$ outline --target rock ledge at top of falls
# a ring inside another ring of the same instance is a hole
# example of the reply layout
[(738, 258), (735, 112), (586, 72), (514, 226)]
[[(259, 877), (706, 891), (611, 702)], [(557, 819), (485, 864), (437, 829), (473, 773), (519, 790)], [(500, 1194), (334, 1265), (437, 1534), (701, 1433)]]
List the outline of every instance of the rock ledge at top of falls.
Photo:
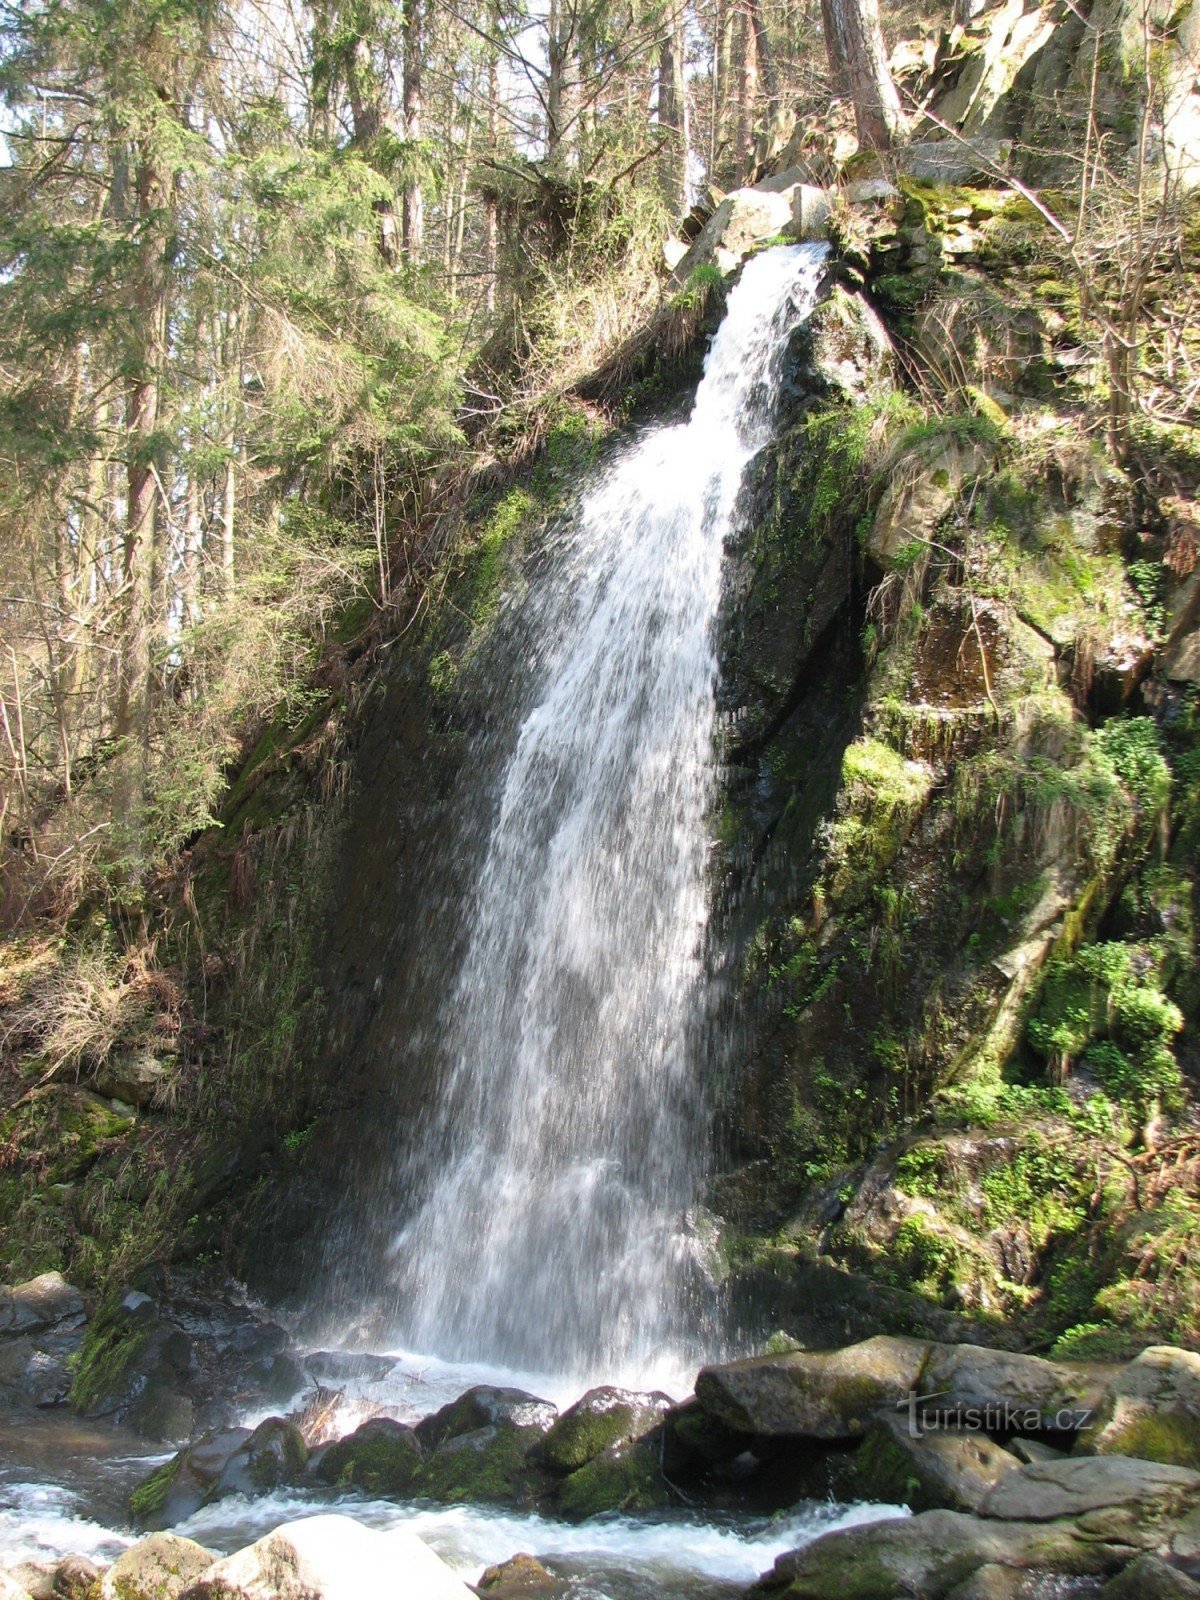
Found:
[(181, 1600), (369, 1600), (475, 1600), (472, 1591), (429, 1547), (405, 1529), (377, 1532), (348, 1517), (329, 1514), (286, 1523), (242, 1551), (213, 1564), (182, 1592)]
[(826, 191), (805, 181), (803, 170), (795, 166), (752, 185), (736, 189), (722, 198), (689, 247), (672, 263), (672, 284), (678, 289), (698, 266), (715, 265), (724, 275), (730, 275), (753, 249), (770, 239), (785, 237), (798, 242), (823, 240), (827, 237), (831, 204)]

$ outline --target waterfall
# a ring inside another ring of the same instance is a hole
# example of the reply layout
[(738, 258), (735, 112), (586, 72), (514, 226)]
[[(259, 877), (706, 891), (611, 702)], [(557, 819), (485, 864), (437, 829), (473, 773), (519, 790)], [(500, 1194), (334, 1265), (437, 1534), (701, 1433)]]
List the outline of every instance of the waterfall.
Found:
[(501, 773), (491, 829), (468, 903), (465, 953), (438, 1009), (439, 1092), (408, 1140), (423, 1155), (397, 1171), (408, 1213), (391, 1250), (401, 1340), (411, 1349), (532, 1370), (606, 1375), (639, 1367), (694, 1333), (700, 1245), (689, 1214), (703, 1176), (706, 1147), (705, 1025), (710, 1006), (705, 957), (709, 815), (715, 780), (715, 632), (724, 554), (746, 465), (771, 434), (789, 337), (813, 306), (825, 247), (808, 245), (770, 249), (747, 263), (710, 349), (689, 421), (647, 431), (604, 469), (517, 604), (533, 694)]

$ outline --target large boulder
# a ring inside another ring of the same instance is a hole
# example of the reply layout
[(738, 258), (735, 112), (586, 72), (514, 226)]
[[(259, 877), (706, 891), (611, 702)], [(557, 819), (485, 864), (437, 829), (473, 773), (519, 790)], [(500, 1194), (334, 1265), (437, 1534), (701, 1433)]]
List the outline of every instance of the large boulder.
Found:
[(1101, 1592), (1100, 1600), (1200, 1600), (1200, 1584), (1178, 1569), (1150, 1554), (1145, 1554), (1130, 1563), (1121, 1573), (1106, 1584)]
[(0, 1288), (0, 1336), (29, 1334), (55, 1328), (78, 1327), (86, 1320), (86, 1310), (81, 1292), (67, 1282), (59, 1272), (51, 1271), (15, 1286)]
[(697, 267), (715, 264), (725, 275), (731, 274), (751, 251), (767, 240), (782, 235), (801, 240), (818, 240), (827, 236), (831, 202), (823, 190), (805, 182), (801, 169), (793, 168), (757, 183), (734, 190), (720, 201), (689, 248), (675, 266), (671, 282), (681, 287)]
[(180, 1328), (162, 1316), (152, 1297), (136, 1288), (108, 1301), (89, 1327), (77, 1362), (70, 1394), (72, 1404), (85, 1416), (119, 1419), (148, 1438), (164, 1442), (185, 1438), (191, 1430), (194, 1406), (183, 1391), (192, 1359), (192, 1341)]
[(73, 1362), (81, 1345), (86, 1312), (82, 1295), (57, 1272), (49, 1272), (13, 1287), (0, 1288), (0, 1407), (46, 1407), (62, 1403), (70, 1392)]
[(911, 1338), (879, 1336), (842, 1349), (820, 1352), (797, 1351), (775, 1356), (755, 1357), (702, 1369), (696, 1382), (696, 1395), (703, 1408), (732, 1431), (760, 1438), (803, 1436), (831, 1440), (861, 1437), (876, 1412), (895, 1407), (915, 1392), (930, 1351), (929, 1344)]
[(1113, 1507), (1136, 1506), (1144, 1518), (1177, 1515), (1200, 1502), (1200, 1474), (1185, 1468), (1122, 1457), (1073, 1457), (1025, 1464), (1002, 1477), (983, 1498), (979, 1511), (983, 1517), (1034, 1522), (1074, 1517)]
[(543, 1486), (542, 1475), (529, 1457), (543, 1436), (539, 1428), (522, 1428), (503, 1422), (449, 1437), (440, 1444), (424, 1464), (418, 1483), (419, 1492), (433, 1499), (448, 1502), (525, 1503), (535, 1498)]
[(915, 541), (926, 543), (935, 538), (937, 529), (957, 501), (963, 486), (990, 470), (995, 458), (994, 448), (983, 440), (936, 434), (903, 454), (878, 505), (867, 536), (866, 549), (873, 562), (884, 571), (890, 570)]
[(540, 1596), (542, 1600), (567, 1593), (568, 1585), (563, 1579), (558, 1578), (535, 1558), (526, 1553), (519, 1553), (504, 1562), (487, 1568), (474, 1586), (479, 1594), (487, 1596), (489, 1600), (523, 1600), (529, 1596)]
[(216, 1557), (197, 1543), (171, 1533), (159, 1532), (125, 1550), (102, 1577), (98, 1586), (96, 1600), (173, 1600), (214, 1563)]
[(1200, 1355), (1172, 1347), (1150, 1347), (1115, 1374), (1097, 1408), (1093, 1422), (1081, 1432), (1076, 1450), (1096, 1454), (1118, 1454), (1200, 1469)]
[(606, 1512), (634, 1512), (651, 1510), (674, 1502), (675, 1497), (663, 1476), (658, 1448), (643, 1441), (609, 1447), (563, 1480), (555, 1504), (558, 1513), (569, 1520), (578, 1521)]
[(392, 1419), (371, 1418), (352, 1433), (330, 1445), (323, 1451), (315, 1468), (316, 1477), (327, 1483), (352, 1485), (374, 1495), (403, 1496), (413, 1491), (423, 1468), (424, 1453), (415, 1430)]
[(978, 1414), (977, 1426), (1002, 1433), (1037, 1433), (1048, 1428), (1070, 1433), (1099, 1404), (1115, 1369), (1101, 1364), (1048, 1361), (1038, 1357), (969, 1344), (933, 1345), (920, 1381), (923, 1394), (935, 1397), (938, 1409), (945, 1412)]
[(416, 1425), (416, 1434), (423, 1447), (430, 1449), (453, 1437), (491, 1426), (502, 1425), (546, 1431), (557, 1418), (557, 1408), (549, 1402), (519, 1389), (476, 1385)]
[(175, 1063), (164, 1061), (152, 1051), (145, 1048), (110, 1057), (99, 1070), (94, 1080), (94, 1086), (98, 1093), (132, 1107), (144, 1109), (161, 1104), (167, 1099), (176, 1070)]
[(284, 1524), (254, 1544), (212, 1565), (183, 1591), (183, 1600), (369, 1600), (475, 1600), (471, 1590), (416, 1536), (403, 1529), (380, 1533), (342, 1515), (321, 1515)]
[(977, 1512), (994, 1486), (1018, 1467), (1017, 1457), (982, 1433), (938, 1430), (926, 1433), (911, 1429), (906, 1419), (884, 1413), (874, 1418), (854, 1461), (853, 1480), (854, 1492), (870, 1502), (907, 1504), (915, 1510), (950, 1509)]
[(610, 1386), (591, 1389), (555, 1421), (538, 1447), (537, 1456), (539, 1463), (555, 1473), (566, 1474), (574, 1472), (608, 1448), (643, 1437), (660, 1424), (671, 1403), (669, 1397), (661, 1393), (645, 1394)]
[(308, 1449), (299, 1428), (286, 1418), (272, 1417), (259, 1424), (244, 1442), (227, 1460), (209, 1496), (212, 1501), (233, 1494), (241, 1494), (248, 1497), (269, 1492), (281, 1485), (297, 1481), (308, 1462)]
[(234, 1428), (209, 1433), (181, 1451), (151, 1473), (136, 1486), (129, 1499), (129, 1515), (134, 1528), (161, 1531), (175, 1525), (201, 1508), (213, 1495), (213, 1491), (230, 1461), (242, 1451), (251, 1434), (248, 1428)]
[(920, 1596), (924, 1600), (942, 1600), (986, 1566), (1069, 1575), (1101, 1575), (1116, 1571), (1130, 1559), (1129, 1547), (1086, 1535), (1070, 1523), (1000, 1523), (953, 1511), (935, 1510), (906, 1519), (881, 1521), (827, 1534), (805, 1547), (781, 1556), (750, 1593), (765, 1598), (785, 1594), (789, 1600), (894, 1600), (900, 1596)]

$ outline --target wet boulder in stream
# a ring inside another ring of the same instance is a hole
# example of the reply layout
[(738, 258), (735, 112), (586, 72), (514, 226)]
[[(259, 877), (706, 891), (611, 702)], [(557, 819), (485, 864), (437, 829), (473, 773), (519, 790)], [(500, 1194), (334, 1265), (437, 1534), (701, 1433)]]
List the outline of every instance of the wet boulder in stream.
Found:
[(508, 1426), (545, 1432), (555, 1421), (559, 1412), (553, 1404), (519, 1389), (480, 1385), (473, 1387), (417, 1424), (415, 1432), (423, 1447), (431, 1449), (456, 1436), (491, 1426)]
[(323, 1450), (315, 1467), (315, 1474), (320, 1481), (333, 1485), (351, 1485), (373, 1495), (402, 1497), (412, 1492), (419, 1479), (424, 1462), (424, 1452), (415, 1430), (390, 1418), (378, 1417), (368, 1420), (352, 1433), (338, 1440)]
[(532, 1504), (545, 1492), (547, 1480), (536, 1464), (534, 1453), (544, 1434), (536, 1427), (519, 1427), (503, 1421), (446, 1438), (430, 1455), (419, 1477), (418, 1492), (436, 1500), (452, 1503), (462, 1502)]
[(671, 1404), (669, 1397), (661, 1393), (644, 1394), (611, 1386), (602, 1386), (590, 1390), (555, 1421), (538, 1447), (537, 1460), (549, 1470), (561, 1474), (573, 1473), (607, 1449), (642, 1438), (660, 1425)]
[(214, 1563), (216, 1557), (194, 1541), (171, 1533), (159, 1532), (125, 1550), (101, 1578), (95, 1591), (96, 1600), (173, 1600)]
[(286, 1523), (253, 1544), (212, 1565), (182, 1592), (181, 1600), (352, 1600), (475, 1600), (472, 1592), (426, 1544), (403, 1528), (381, 1533), (341, 1515), (323, 1515)]

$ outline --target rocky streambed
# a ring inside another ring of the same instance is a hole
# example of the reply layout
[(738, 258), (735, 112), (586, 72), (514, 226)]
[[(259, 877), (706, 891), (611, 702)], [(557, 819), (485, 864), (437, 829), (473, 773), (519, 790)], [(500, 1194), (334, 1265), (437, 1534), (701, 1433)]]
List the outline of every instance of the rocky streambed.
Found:
[(972, 1345), (887, 1336), (823, 1352), (793, 1349), (702, 1368), (689, 1396), (600, 1384), (578, 1397), (391, 1355), (297, 1349), (263, 1311), (224, 1289), (148, 1283), (88, 1313), (82, 1297), (52, 1274), (0, 1298), (0, 1389), (6, 1402), (0, 1472), (0, 1599), (207, 1600), (211, 1597), (463, 1596), (466, 1583), (499, 1599), (535, 1593), (635, 1600), (652, 1594), (789, 1596), (791, 1600), (985, 1600), (1057, 1595), (1200, 1596), (1200, 1355), (1158, 1346), (1121, 1365), (1067, 1363)]

